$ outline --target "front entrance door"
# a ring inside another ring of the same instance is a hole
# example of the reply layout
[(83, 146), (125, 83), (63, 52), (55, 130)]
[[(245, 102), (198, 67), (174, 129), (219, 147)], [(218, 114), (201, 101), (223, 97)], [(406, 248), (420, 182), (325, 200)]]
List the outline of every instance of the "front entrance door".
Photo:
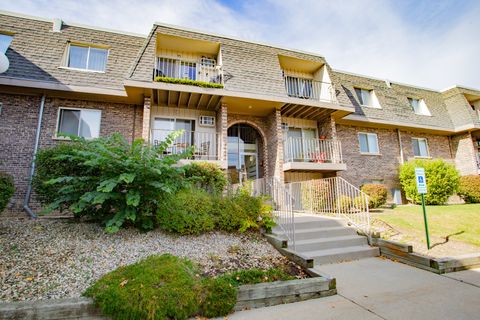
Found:
[(258, 153), (259, 135), (257, 131), (249, 125), (242, 124), (238, 124), (228, 128), (228, 172), (231, 183), (238, 183), (247, 180), (253, 180), (259, 178), (259, 168)]

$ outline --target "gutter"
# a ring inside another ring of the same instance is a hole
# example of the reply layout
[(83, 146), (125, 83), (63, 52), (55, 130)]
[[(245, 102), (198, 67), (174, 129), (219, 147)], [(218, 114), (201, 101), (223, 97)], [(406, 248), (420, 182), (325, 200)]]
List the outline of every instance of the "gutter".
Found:
[(29, 214), (31, 218), (37, 218), (37, 216), (32, 210), (29, 206), (32, 190), (32, 181), (35, 170), (35, 160), (38, 149), (40, 137), (41, 128), (45, 102), (45, 94), (43, 94), (41, 99), (39, 112), (37, 126), (34, 146), (32, 159), (31, 168), (29, 176), (29, 181), (28, 185), (27, 190), (23, 204), (23, 209)]

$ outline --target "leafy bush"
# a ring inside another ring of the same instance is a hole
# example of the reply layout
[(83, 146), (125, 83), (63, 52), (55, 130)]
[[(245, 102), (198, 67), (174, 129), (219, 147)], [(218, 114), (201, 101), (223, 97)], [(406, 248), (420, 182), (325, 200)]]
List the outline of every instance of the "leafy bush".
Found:
[(211, 195), (202, 189), (193, 189), (188, 188), (177, 193), (177, 194), (168, 196), (159, 205), (156, 216), (157, 222), (160, 227), (166, 231), (173, 232), (184, 235), (189, 234), (199, 234), (213, 230), (215, 225), (211, 213), (213, 209), (213, 199)]
[(225, 87), (221, 84), (217, 83), (206, 82), (194, 80), (177, 78), (166, 77), (162, 77), (159, 76), (155, 77), (154, 81), (158, 82), (162, 82), (175, 84), (179, 84), (190, 85), (208, 88), (221, 88)]
[(306, 210), (317, 212), (322, 212), (328, 204), (328, 199), (333, 197), (331, 185), (328, 181), (320, 180), (313, 180), (308, 183), (301, 185), (302, 204)]
[(229, 280), (223, 277), (218, 277), (216, 278), (205, 278), (202, 282), (203, 295), (201, 311), (202, 315), (210, 318), (215, 317), (225, 316), (232, 312), (237, 300), (237, 288), (229, 282)]
[(190, 261), (167, 254), (160, 256), (153, 256), (132, 265), (121, 267), (105, 275), (86, 291), (84, 295), (92, 298), (101, 309), (103, 313), (117, 319), (186, 319), (196, 314), (200, 307), (201, 279), (197, 276), (198, 272)]
[(272, 211), (272, 207), (266, 203), (265, 197), (257, 196), (252, 196), (249, 191), (248, 187), (244, 187), (226, 196), (216, 198), (216, 204), (214, 207), (213, 216), (217, 229), (229, 232), (236, 231), (244, 232), (250, 229), (259, 230), (257, 229), (263, 228), (269, 233), (275, 224), (273, 220)]
[[(146, 144), (140, 139), (130, 144), (118, 133), (109, 137), (90, 140), (72, 136), (71, 147), (67, 148), (60, 146), (55, 147), (52, 152), (55, 156), (47, 157), (49, 161), (39, 162), (39, 171), (46, 177), (52, 178), (44, 183), (47, 188), (53, 186), (56, 191), (49, 200), (45, 212), (68, 209), (77, 216), (87, 216), (100, 221), (106, 225), (106, 231), (115, 232), (126, 223), (130, 223), (143, 230), (148, 230), (154, 227), (154, 216), (161, 199), (183, 187), (182, 170), (173, 165), (180, 159), (190, 156), (191, 149), (180, 155), (164, 155), (164, 152), (182, 132), (178, 131), (171, 134), (159, 146), (151, 146)], [(64, 166), (62, 170), (56, 171), (56, 164)], [(40, 181), (45, 178), (37, 177), (39, 185), (43, 185)]]
[(192, 163), (184, 167), (185, 172), (185, 176), (193, 185), (197, 187), (202, 188), (210, 192), (219, 194), (223, 192), (227, 184), (227, 179), (225, 174), (223, 170), (217, 165), (213, 163), (203, 162), (197, 163)]
[(361, 190), (369, 196), (369, 207), (370, 209), (377, 208), (385, 204), (387, 200), (388, 192), (386, 186), (382, 184), (366, 184), (361, 187)]
[(14, 181), (12, 177), (9, 175), (5, 173), (0, 172), (0, 214), (5, 209), (9, 202), (12, 196), (15, 191)]
[(480, 203), (480, 175), (470, 175), (468, 176), (464, 176), (460, 177), (459, 184), (458, 194), (468, 203)]
[(339, 210), (343, 213), (347, 213), (351, 211), (352, 210), (353, 200), (348, 196), (343, 195), (339, 197), (338, 202)]
[[(40, 150), (37, 154), (35, 160), (36, 168), (32, 183), (33, 188), (36, 194), (36, 198), (42, 205), (47, 205), (56, 201), (59, 191), (63, 186), (63, 184), (49, 184), (45, 182), (64, 176), (81, 177), (88, 168), (83, 166), (81, 162), (70, 161), (70, 159), (66, 159), (65, 156), (74, 156), (75, 152), (79, 151), (83, 146), (79, 144), (63, 143), (50, 148)], [(95, 170), (91, 169), (92, 174), (96, 174)], [(56, 157), (62, 157), (62, 160), (61, 160)], [(64, 207), (69, 207), (66, 203)]]
[(451, 195), (457, 190), (459, 182), (459, 175), (453, 164), (448, 163), (443, 160), (423, 160), (418, 159), (407, 162), (400, 166), (400, 170), (399, 179), (407, 198), (416, 203), (421, 203), (421, 195), (417, 193), (414, 169), (417, 167), (422, 167), (425, 169), (427, 188), (428, 193), (425, 196), (426, 203), (432, 205), (437, 205), (444, 204)]

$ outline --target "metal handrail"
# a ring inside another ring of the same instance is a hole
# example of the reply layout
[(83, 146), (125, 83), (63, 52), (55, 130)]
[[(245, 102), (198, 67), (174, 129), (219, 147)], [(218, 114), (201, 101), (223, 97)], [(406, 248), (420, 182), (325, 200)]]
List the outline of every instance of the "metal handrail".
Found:
[(343, 163), (342, 150), (340, 141), (335, 139), (307, 139), (290, 137), (285, 140), (284, 147), (284, 158), (285, 162), (299, 161), (323, 163)]
[(294, 207), (294, 211), (305, 212), (327, 216), (332, 216), (346, 219), (349, 223), (362, 231), (366, 234), (370, 234), (370, 215), (368, 203), (369, 199), (368, 195), (341, 177), (332, 177), (321, 179), (288, 183), (287, 186), (295, 200)]

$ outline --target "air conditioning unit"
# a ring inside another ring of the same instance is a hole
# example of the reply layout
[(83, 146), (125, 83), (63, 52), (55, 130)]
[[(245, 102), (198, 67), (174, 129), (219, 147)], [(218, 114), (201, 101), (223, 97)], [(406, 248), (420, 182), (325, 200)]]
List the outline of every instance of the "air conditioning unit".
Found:
[(199, 125), (201, 126), (210, 127), (214, 127), (215, 125), (215, 117), (213, 116), (200, 116), (199, 121)]

